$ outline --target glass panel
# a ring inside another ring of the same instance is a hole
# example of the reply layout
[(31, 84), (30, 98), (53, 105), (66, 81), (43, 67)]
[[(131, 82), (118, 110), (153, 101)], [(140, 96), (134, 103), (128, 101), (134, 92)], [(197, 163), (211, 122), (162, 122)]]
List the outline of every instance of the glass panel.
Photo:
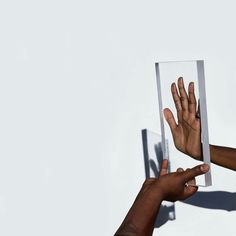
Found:
[[(203, 162), (210, 165), (209, 139), (208, 136), (207, 113), (206, 104), (205, 83), (204, 72), (204, 62), (201, 60), (194, 60), (190, 61), (182, 61), (164, 62), (160, 62), (156, 63), (156, 74), (157, 80), (158, 96), (160, 116), (161, 125), (162, 143), (163, 148), (164, 158), (168, 158), (167, 151), (167, 147), (164, 142), (167, 138), (169, 145), (169, 154), (174, 168), (182, 167), (183, 168), (190, 168), (201, 163), (193, 159), (178, 151), (177, 150), (174, 144), (172, 136), (171, 131), (168, 124), (165, 120), (163, 114), (163, 108), (169, 108), (172, 112), (177, 123), (178, 123), (176, 108), (175, 103), (172, 96), (171, 90), (171, 86), (173, 82), (177, 83), (178, 78), (182, 77), (184, 82), (185, 88), (188, 96), (188, 86), (190, 82), (194, 82), (194, 88), (196, 100), (198, 104), (196, 107), (200, 108), (198, 114), (202, 115), (201, 116), (200, 120), (201, 126), (201, 138), (203, 158)], [(202, 176), (196, 178), (196, 185), (201, 186), (209, 186), (212, 184), (211, 175), (210, 171)], [(178, 85), (176, 90), (179, 92)]]
[[(144, 158), (145, 170), (146, 178), (155, 177), (155, 178), (159, 178), (160, 171), (161, 165), (163, 158), (162, 146), (161, 144), (162, 140), (161, 135), (155, 133), (145, 129), (146, 130), (142, 130), (142, 138), (143, 144)], [(159, 227), (164, 224), (169, 220), (174, 220), (175, 218), (175, 207), (174, 203), (166, 201), (163, 201), (161, 205), (157, 220), (156, 219), (155, 227)], [(170, 161), (168, 167), (168, 173), (170, 170)]]

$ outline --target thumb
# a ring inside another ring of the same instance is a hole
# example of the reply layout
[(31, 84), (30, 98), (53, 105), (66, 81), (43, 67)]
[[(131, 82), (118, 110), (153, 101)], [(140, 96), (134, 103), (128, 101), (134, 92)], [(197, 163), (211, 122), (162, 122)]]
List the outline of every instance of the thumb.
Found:
[(209, 170), (209, 165), (205, 164), (200, 165), (196, 166), (191, 169), (189, 169), (184, 172), (183, 173), (183, 177), (184, 183), (185, 183), (193, 179), (197, 176), (207, 173)]
[(169, 108), (165, 108), (163, 111), (165, 119), (170, 127), (171, 131), (173, 131), (177, 126), (175, 119), (173, 115), (173, 114)]

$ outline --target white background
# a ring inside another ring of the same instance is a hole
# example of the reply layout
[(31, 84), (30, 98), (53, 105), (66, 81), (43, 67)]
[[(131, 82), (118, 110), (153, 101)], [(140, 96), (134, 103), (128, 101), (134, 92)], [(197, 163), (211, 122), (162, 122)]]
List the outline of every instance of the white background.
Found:
[[(1, 1), (0, 6), (0, 236), (15, 235), (112, 235), (120, 224), (131, 205), (144, 179), (144, 166), (140, 129), (147, 128), (156, 132), (160, 130), (154, 65), (156, 61), (174, 60), (204, 59), (206, 63), (206, 83), (209, 123), (210, 143), (236, 147), (235, 101), (236, 73), (235, 61), (236, 49), (235, 19), (235, 1), (172, 1), (168, 0), (142, 1), (104, 1), (57, 1), (53, 0), (31, 1), (18, 1)], [(154, 235), (222, 235), (235, 235), (236, 231), (234, 224), (236, 217), (236, 212), (228, 212), (221, 210), (210, 210), (177, 203), (176, 208), (177, 220), (164, 225), (155, 231)], [(213, 176), (214, 186), (206, 190), (235, 191), (235, 172), (213, 166)]]

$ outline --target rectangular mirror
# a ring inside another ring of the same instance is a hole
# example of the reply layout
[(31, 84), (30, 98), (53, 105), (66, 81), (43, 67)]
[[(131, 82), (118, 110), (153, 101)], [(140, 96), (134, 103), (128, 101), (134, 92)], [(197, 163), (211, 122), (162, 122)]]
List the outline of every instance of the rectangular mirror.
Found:
[[(204, 64), (204, 60), (192, 60), (190, 61), (178, 61), (158, 62), (155, 64), (156, 70), (156, 74), (158, 94), (159, 109), (160, 117), (163, 153), (164, 158), (168, 158), (168, 152), (171, 159), (172, 167), (177, 169), (178, 167), (187, 168), (191, 168), (197, 165), (201, 164), (201, 162), (187, 156), (181, 152), (177, 150), (174, 144), (170, 128), (168, 124), (164, 119), (163, 110), (165, 108), (169, 108), (172, 112), (174, 116), (176, 123), (178, 124), (177, 114), (176, 109), (175, 103), (172, 97), (171, 88), (172, 83), (175, 82), (177, 85), (178, 78), (182, 77), (188, 95), (188, 86), (190, 82), (194, 82), (194, 88), (196, 100), (198, 104), (196, 107), (200, 108), (199, 111), (200, 115), (201, 133), (201, 142), (202, 146), (203, 162), (208, 164), (210, 167), (210, 158), (209, 141), (208, 132), (207, 113), (206, 98), (205, 85)], [(196, 185), (201, 186), (208, 186), (212, 185), (211, 170), (209, 172), (202, 176), (196, 178)], [(167, 138), (169, 145), (169, 151), (167, 151), (167, 147), (165, 141)]]

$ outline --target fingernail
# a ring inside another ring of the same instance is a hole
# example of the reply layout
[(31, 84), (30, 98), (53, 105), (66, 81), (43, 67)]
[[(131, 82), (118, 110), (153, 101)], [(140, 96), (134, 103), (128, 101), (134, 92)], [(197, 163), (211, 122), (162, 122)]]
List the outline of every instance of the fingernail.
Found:
[(201, 165), (200, 169), (202, 170), (200, 171), (206, 172), (210, 169), (209, 168), (208, 164), (203, 164), (204, 165)]

